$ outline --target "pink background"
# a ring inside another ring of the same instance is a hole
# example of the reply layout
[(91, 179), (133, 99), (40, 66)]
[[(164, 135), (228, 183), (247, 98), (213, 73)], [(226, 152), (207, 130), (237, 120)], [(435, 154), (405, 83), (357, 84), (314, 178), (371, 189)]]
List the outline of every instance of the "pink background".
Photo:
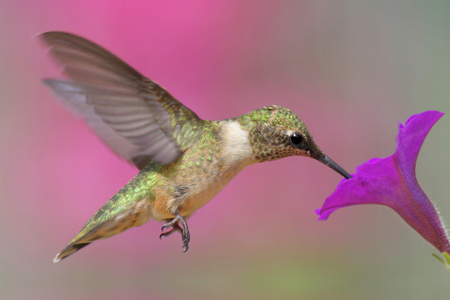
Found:
[[(91, 39), (115, 53), (148, 77), (160, 83), (201, 117), (214, 120), (236, 116), (260, 107), (275, 104), (288, 107), (301, 116), (323, 150), (349, 172), (369, 158), (388, 156), (394, 151), (398, 120), (403, 122), (413, 114), (432, 108), (450, 113), (450, 1), (206, 1), (2, 1), (0, 6), (0, 299), (449, 299), (449, 273), (430, 255), (434, 251), (393, 212), (384, 207), (366, 206), (349, 208), (335, 213), (327, 222), (317, 222), (314, 211), (334, 189), (341, 177), (323, 165), (307, 158), (292, 158), (248, 167), (214, 199), (189, 220), (192, 239), (188, 253), (182, 254), (180, 237), (175, 236), (159, 241), (161, 223), (151, 222), (108, 240), (96, 242), (56, 266), (51, 261), (96, 210), (123, 185), (136, 174), (137, 170), (118, 158), (93, 135), (81, 121), (74, 118), (55, 101), (39, 79), (60, 76), (59, 70), (34, 35), (51, 30), (69, 31)], [(439, 208), (444, 219), (450, 219), (449, 185), (450, 167), (450, 122), (446, 115), (430, 133), (419, 157), (417, 173), (423, 189)]]

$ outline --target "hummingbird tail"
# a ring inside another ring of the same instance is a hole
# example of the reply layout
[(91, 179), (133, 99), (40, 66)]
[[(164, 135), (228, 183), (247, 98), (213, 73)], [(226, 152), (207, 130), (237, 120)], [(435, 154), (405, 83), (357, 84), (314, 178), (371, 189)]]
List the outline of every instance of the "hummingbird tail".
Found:
[(71, 255), (82, 248), (90, 244), (92, 242), (87, 242), (89, 243), (82, 243), (70, 244), (60, 252), (59, 252), (53, 260), (54, 263), (56, 263), (65, 258)]
[(138, 201), (131, 201), (122, 194), (117, 193), (97, 211), (97, 213), (89, 219), (82, 229), (62, 251), (56, 255), (53, 262), (56, 263), (95, 241), (101, 239), (105, 239), (113, 236), (133, 227), (139, 226), (147, 222), (150, 217), (150, 212), (151, 202), (144, 198)]

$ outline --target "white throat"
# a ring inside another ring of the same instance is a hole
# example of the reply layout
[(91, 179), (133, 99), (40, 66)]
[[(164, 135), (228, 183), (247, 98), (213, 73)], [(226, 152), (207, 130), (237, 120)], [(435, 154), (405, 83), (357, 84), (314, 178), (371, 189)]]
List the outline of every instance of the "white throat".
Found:
[(251, 164), (253, 160), (252, 149), (249, 140), (248, 136), (248, 132), (242, 128), (238, 121), (233, 120), (231, 121), (227, 120), (220, 123), (221, 127), (222, 149), (222, 156), (226, 163), (230, 165), (233, 165), (237, 163), (243, 163), (244, 165)]

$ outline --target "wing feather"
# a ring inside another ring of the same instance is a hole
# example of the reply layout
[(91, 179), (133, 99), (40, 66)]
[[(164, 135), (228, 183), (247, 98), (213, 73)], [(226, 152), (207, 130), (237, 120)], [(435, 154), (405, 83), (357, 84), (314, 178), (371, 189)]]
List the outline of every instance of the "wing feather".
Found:
[(72, 111), (84, 118), (97, 135), (117, 154), (141, 169), (151, 161), (167, 164), (172, 162), (178, 158), (196, 134), (190, 135), (188, 140), (181, 135), (181, 127), (190, 122), (195, 125), (203, 121), (193, 112), (179, 102), (160, 86), (142, 75), (113, 54), (99, 46), (83, 38), (65, 32), (48, 32), (41, 35), (42, 40), (50, 47), (50, 52), (63, 67), (63, 71), (71, 80), (48, 79), (43, 80), (65, 103)]

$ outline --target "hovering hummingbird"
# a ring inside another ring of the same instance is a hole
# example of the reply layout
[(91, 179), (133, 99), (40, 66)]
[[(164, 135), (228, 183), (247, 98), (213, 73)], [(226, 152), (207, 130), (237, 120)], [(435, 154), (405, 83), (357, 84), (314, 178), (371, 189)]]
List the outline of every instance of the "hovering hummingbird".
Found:
[(190, 235), (186, 219), (209, 201), (227, 185), (229, 181), (245, 167), (256, 163), (275, 160), (290, 156), (304, 156), (313, 158), (325, 164), (346, 178), (352, 178), (349, 174), (323, 153), (315, 143), (302, 120), (289, 109), (277, 106), (264, 107), (238, 117), (216, 121), (202, 120), (192, 111), (177, 100), (158, 84), (148, 79), (110, 52), (84, 38), (64, 32), (46, 32), (39, 36), (49, 47), (50, 53), (62, 64), (64, 72), (70, 80), (50, 79), (43, 80), (57, 96), (62, 98), (70, 109), (85, 119), (90, 127), (115, 153), (136, 166), (139, 170), (138, 174), (106, 202), (87, 222), (81, 230), (54, 259), (56, 263), (96, 240), (108, 238), (133, 227), (142, 225), (150, 219), (167, 222), (162, 226), (160, 238), (176, 231), (181, 233), (184, 251), (188, 250)]

